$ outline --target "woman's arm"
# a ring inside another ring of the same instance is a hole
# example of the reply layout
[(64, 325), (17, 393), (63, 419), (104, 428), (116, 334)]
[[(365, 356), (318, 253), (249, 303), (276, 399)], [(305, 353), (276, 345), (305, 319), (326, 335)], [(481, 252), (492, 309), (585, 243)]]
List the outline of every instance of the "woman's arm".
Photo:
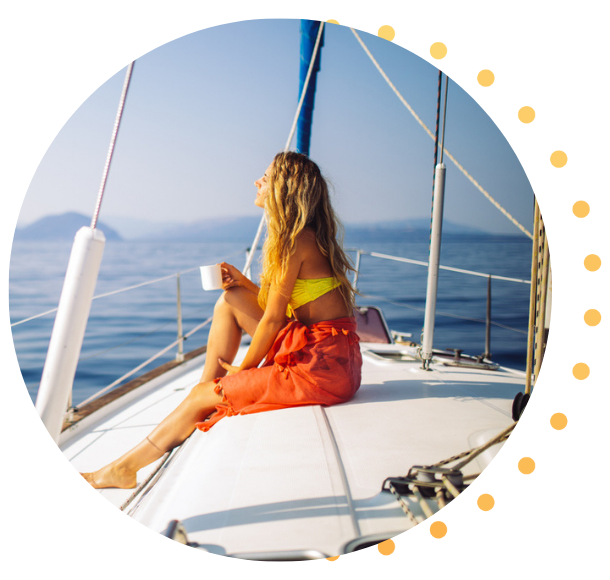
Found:
[(267, 354), (274, 342), (277, 335), (286, 322), (286, 316), (284, 311), (284, 318), (280, 321), (267, 319), (264, 315), (258, 325), (247, 353), (239, 367), (235, 368), (234, 372), (257, 367)]
[(286, 310), (303, 260), (298, 243), (296, 250), (289, 260), (286, 277), (280, 286), (271, 285), (264, 314), (259, 322), (247, 353), (239, 367), (233, 367), (221, 361), (222, 366), (228, 370), (230, 374), (243, 370), (257, 367), (267, 354), (274, 342), (279, 332), (286, 322)]

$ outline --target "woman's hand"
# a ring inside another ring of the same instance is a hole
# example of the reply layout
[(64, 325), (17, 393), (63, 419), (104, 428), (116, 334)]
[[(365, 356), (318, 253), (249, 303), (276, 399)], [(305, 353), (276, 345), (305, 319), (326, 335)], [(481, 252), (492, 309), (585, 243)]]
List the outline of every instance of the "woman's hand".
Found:
[(223, 281), (222, 289), (227, 290), (234, 287), (242, 287), (258, 296), (259, 287), (255, 284), (246, 276), (233, 266), (225, 262), (220, 263), (222, 275), (222, 283)]
[(227, 369), (227, 376), (229, 376), (236, 373), (240, 371), (240, 367), (233, 366), (223, 360), (219, 358), (218, 361), (221, 367), (222, 366), (226, 371)]
[(243, 286), (245, 277), (239, 270), (230, 264), (223, 262), (220, 263), (222, 275), (222, 289), (225, 290), (238, 286)]

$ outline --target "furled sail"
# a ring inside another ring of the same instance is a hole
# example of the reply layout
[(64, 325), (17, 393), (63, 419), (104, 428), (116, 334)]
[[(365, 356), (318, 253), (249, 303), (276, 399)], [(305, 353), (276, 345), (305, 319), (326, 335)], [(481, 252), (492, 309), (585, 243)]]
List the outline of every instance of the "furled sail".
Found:
[[(320, 69), (321, 47), (324, 41), (323, 32), (316, 58), (302, 108), (299, 117), (297, 127), (297, 151), (306, 155), (309, 155), (315, 92), (316, 86), (317, 73)], [(301, 20), (301, 37), (300, 60), (299, 89), (299, 95), (302, 94), (303, 89), (314, 50), (314, 48), (321, 23), (319, 21)]]

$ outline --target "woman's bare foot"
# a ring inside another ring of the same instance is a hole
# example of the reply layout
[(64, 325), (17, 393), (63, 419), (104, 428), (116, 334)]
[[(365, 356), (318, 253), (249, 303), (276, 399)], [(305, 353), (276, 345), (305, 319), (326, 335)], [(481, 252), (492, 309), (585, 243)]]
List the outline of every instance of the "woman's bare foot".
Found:
[(137, 486), (137, 471), (160, 459), (169, 451), (182, 443), (195, 430), (197, 422), (202, 421), (208, 415), (214, 411), (216, 405), (220, 402), (222, 397), (215, 393), (215, 385), (213, 381), (208, 381), (195, 386), (179, 406), (157, 426), (150, 435), (129, 451), (104, 467), (94, 472), (80, 474), (95, 489), (110, 488), (131, 489)]
[(88, 473), (80, 473), (89, 484), (96, 489), (109, 488), (131, 489), (136, 487), (137, 483), (137, 476), (136, 472), (110, 464), (94, 472)]

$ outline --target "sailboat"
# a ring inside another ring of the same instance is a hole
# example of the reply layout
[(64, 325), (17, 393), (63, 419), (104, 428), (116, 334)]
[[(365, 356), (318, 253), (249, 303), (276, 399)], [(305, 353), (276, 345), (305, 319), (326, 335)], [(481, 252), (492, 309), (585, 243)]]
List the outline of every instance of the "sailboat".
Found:
[[(134, 490), (107, 489), (98, 492), (128, 516), (163, 535), (202, 551), (238, 558), (277, 561), (316, 559), (349, 553), (380, 543), (417, 525), (455, 499), (491, 461), (514, 428), (524, 408), (542, 359), (544, 319), (549, 267), (544, 228), (537, 210), (533, 237), (536, 256), (531, 279), (533, 307), (531, 311), (527, 372), (502, 367), (488, 358), (434, 348), (434, 326), (441, 240), (444, 186), (443, 139), (438, 127), (435, 138), (439, 159), (435, 161), (434, 202), (424, 328), (420, 343), (389, 328), (380, 309), (360, 304), (356, 312), (364, 364), (361, 388), (351, 402), (327, 408), (312, 406), (226, 418), (207, 433), (196, 431), (185, 443), (139, 473), (139, 486)], [(134, 64), (128, 66), (92, 226), (78, 231), (61, 297), (36, 406), (47, 429), (76, 470), (89, 471), (103, 465), (135, 445), (182, 400), (188, 389), (197, 383), (206, 353), (205, 347), (184, 354), (180, 347), (178, 359), (121, 384), (139, 372), (139, 368), (75, 409), (70, 393), (104, 247), (104, 235), (96, 226)], [(325, 24), (305, 21), (302, 26), (302, 70), (299, 107), (285, 148), (289, 147), (298, 124), (297, 148), (307, 154), (316, 72)], [(265, 226), (262, 220), (243, 270), (248, 273)], [(182, 346), (185, 338), (211, 321), (210, 317), (169, 346)], [(245, 340), (234, 363), (238, 364), (248, 348)], [(381, 259), (402, 259), (394, 256), (375, 256)]]

